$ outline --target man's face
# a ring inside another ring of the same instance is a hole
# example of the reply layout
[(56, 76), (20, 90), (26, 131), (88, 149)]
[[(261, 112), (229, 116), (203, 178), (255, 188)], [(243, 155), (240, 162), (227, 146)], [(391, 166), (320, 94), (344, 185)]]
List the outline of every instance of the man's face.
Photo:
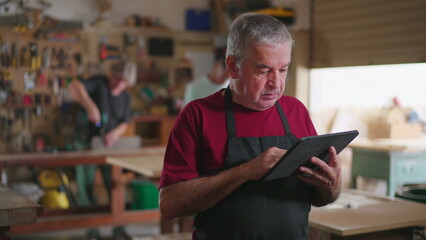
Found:
[[(267, 109), (274, 105), (277, 100), (281, 97), (285, 89), (285, 82), (289, 65), (291, 61), (291, 43), (284, 43), (276, 45), (270, 45), (264, 44), (253, 47), (249, 55), (239, 68), (234, 64), (234, 70), (229, 70), (232, 79), (232, 90), (234, 91), (233, 98), (234, 102), (238, 103), (248, 108), (259, 111)], [(233, 64), (232, 61), (228, 63)]]

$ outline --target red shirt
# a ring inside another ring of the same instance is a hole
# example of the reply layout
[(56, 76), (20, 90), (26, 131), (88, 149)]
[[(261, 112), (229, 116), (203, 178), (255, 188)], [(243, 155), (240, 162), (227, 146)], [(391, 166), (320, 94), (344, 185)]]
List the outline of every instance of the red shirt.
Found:
[[(165, 155), (163, 170), (160, 182), (160, 188), (174, 183), (199, 177), (199, 176), (217, 171), (221, 168), (224, 161), (227, 155), (227, 135), (224, 98), (219, 91), (205, 98), (195, 100), (187, 104), (178, 117), (170, 135)], [(285, 131), (276, 107), (272, 107), (263, 111), (254, 111), (234, 103), (233, 106), (237, 137), (256, 137), (286, 135)], [(290, 127), (292, 133), (298, 138), (315, 135), (317, 134), (306, 108), (300, 101), (295, 98), (287, 96), (283, 96), (278, 100), (281, 105)]]

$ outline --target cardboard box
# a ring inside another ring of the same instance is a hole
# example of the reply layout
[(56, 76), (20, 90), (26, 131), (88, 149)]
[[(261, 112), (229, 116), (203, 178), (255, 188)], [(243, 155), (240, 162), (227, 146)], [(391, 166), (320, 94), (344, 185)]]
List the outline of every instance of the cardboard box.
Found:
[(373, 121), (368, 125), (368, 136), (370, 139), (381, 138), (420, 138), (422, 131), (422, 127), (420, 123), (408, 123), (406, 115), (406, 109), (398, 107), (392, 107), (388, 109), (384, 109), (380, 117)]
[(421, 132), (422, 128), (421, 124), (398, 123), (389, 123), (380, 121), (376, 121), (369, 124), (368, 137), (372, 139), (381, 138), (418, 138), (421, 136)]

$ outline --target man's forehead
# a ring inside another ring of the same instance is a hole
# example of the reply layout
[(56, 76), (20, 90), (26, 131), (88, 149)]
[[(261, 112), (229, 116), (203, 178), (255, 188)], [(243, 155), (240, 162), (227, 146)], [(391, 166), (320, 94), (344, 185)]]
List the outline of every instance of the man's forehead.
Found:
[(248, 50), (249, 56), (252, 55), (261, 54), (266, 52), (275, 53), (280, 52), (280, 53), (285, 55), (286, 56), (290, 56), (292, 51), (292, 49), (291, 44), (287, 43), (281, 43), (277, 44), (259, 44), (252, 47)]

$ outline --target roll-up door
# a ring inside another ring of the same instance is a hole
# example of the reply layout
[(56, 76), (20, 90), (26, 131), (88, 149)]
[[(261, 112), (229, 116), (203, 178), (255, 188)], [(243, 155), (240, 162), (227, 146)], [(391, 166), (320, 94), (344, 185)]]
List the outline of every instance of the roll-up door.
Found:
[(312, 4), (311, 67), (316, 68), (329, 67), (389, 64), (426, 62), (426, 0), (313, 0)]

